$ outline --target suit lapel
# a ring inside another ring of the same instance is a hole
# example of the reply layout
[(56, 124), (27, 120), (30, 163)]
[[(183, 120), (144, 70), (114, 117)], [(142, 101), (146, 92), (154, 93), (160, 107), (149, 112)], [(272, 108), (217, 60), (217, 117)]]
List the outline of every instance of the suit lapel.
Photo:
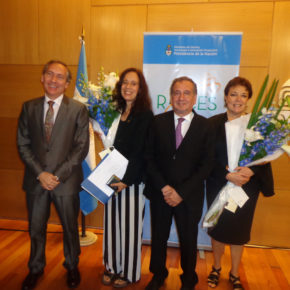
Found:
[(37, 126), (41, 136), (43, 137), (41, 138), (45, 138), (44, 118), (44, 102), (45, 98), (44, 96), (39, 99), (40, 100), (36, 103), (35, 108), (35, 119), (36, 123), (35, 125)]
[(168, 137), (168, 143), (170, 146), (170, 151), (171, 149), (173, 153), (174, 152), (176, 151), (176, 141), (175, 130), (174, 113), (173, 111), (170, 111), (168, 122), (169, 128), (168, 130), (167, 127), (165, 131)]

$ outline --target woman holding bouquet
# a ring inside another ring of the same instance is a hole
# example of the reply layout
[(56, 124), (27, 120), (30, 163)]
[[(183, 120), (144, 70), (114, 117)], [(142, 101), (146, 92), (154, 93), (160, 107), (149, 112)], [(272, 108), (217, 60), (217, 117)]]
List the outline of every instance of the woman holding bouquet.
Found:
[(118, 194), (113, 196), (105, 206), (104, 225), (103, 260), (106, 268), (102, 278), (103, 284), (112, 286), (118, 288), (125, 287), (130, 283), (138, 281), (141, 275), (141, 253), (142, 233), (145, 199), (143, 195), (143, 188), (141, 184), (143, 180), (143, 167), (144, 163), (143, 152), (145, 140), (148, 128), (153, 116), (148, 89), (145, 79), (141, 71), (135, 68), (129, 68), (121, 73), (120, 78), (116, 86), (113, 96), (114, 101), (117, 103), (117, 110), (120, 112), (121, 116), (113, 146), (128, 159), (129, 163), (125, 175), (121, 181), (111, 185), (116, 187)]
[(250, 83), (247, 79), (240, 77), (236, 77), (228, 82), (224, 90), (225, 105), (227, 109), (226, 113), (221, 114), (214, 116), (209, 119), (215, 136), (215, 165), (207, 181), (207, 200), (209, 207), (224, 185), (229, 181), (238, 186), (242, 186), (249, 198), (242, 208), (238, 207), (235, 213), (225, 209), (222, 213), (216, 226), (209, 230), (209, 234), (211, 237), (214, 259), (214, 264), (208, 278), (208, 285), (213, 288), (218, 285), (221, 269), (221, 259), (223, 255), (225, 244), (229, 244), (231, 253), (231, 269), (229, 275), (229, 280), (232, 284), (234, 289), (243, 289), (239, 276), (239, 267), (242, 256), (243, 247), (250, 239), (250, 233), (255, 209), (259, 193), (260, 191), (266, 196), (271, 196), (274, 194), (272, 173), (270, 163), (249, 167), (237, 167), (234, 172), (228, 172), (228, 162), (226, 138), (225, 123), (240, 117), (245, 113), (248, 101), (252, 96), (252, 87)]

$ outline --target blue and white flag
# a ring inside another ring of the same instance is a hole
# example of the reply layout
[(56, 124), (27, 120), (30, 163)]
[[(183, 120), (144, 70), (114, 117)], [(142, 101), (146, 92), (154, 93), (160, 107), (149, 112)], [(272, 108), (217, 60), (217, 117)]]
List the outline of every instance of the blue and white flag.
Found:
[[(83, 90), (82, 91), (83, 86), (83, 82), (88, 83), (88, 79), (86, 59), (85, 46), (84, 40), (81, 40), (82, 45), (79, 60), (76, 84), (74, 95), (74, 99), (86, 104), (87, 99)], [(95, 146), (94, 137), (94, 131), (90, 122), (90, 143), (88, 155), (85, 159), (82, 164), (84, 178), (85, 180), (96, 166)], [(84, 215), (91, 213), (97, 206), (97, 199), (95, 198), (86, 191), (83, 190), (79, 193), (80, 197), (80, 207)]]

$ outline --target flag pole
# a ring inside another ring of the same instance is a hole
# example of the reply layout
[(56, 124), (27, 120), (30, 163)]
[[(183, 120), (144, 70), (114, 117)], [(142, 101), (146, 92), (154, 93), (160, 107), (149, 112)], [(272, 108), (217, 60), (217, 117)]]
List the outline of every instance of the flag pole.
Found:
[[(81, 212), (81, 230), (82, 228), (81, 234), (81, 238), (85, 238), (86, 237), (85, 224), (85, 214), (84, 216), (83, 212)], [(82, 43), (84, 40), (85, 34), (83, 25), (82, 27), (82, 31), (81, 38)]]
[[(90, 231), (86, 231), (85, 215), (82, 210), (81, 212), (81, 232), (79, 232), (80, 246), (87, 246), (92, 244), (96, 242), (97, 238), (96, 234)], [(75, 91), (78, 91), (77, 87), (77, 83), (80, 76), (79, 75), (79, 71), (80, 69), (80, 74), (82, 74), (85, 79), (85, 81), (88, 81), (87, 76), (86, 60), (84, 44), (85, 32), (83, 25), (82, 27), (82, 33), (80, 37), (81, 45), (82, 46), (80, 58), (79, 63), (78, 73), (76, 83), (76, 89)], [(94, 138), (94, 134), (92, 130), (92, 127), (90, 125), (90, 149), (95, 150), (95, 148), (94, 141), (92, 144), (92, 134)], [(80, 198), (81, 202), (85, 197), (88, 202), (87, 198), (89, 198), (88, 193), (85, 193), (81, 192), (80, 194)], [(83, 167), (84, 175), (88, 175), (88, 172), (85, 173), (85, 169), (84, 160), (82, 166)], [(75, 98), (78, 94), (78, 98), (81, 93), (82, 92), (75, 93)], [(92, 209), (88, 210), (90, 211), (85, 210), (86, 214), (88, 214)], [(80, 66), (81, 63), (84, 71), (81, 71)], [(87, 168), (86, 171), (90, 171), (93, 169), (91, 168)], [(95, 155), (93, 153), (94, 159), (95, 159)], [(92, 166), (95, 167), (95, 165)], [(89, 153), (88, 156), (90, 155)], [(82, 201), (81, 204), (82, 205)]]

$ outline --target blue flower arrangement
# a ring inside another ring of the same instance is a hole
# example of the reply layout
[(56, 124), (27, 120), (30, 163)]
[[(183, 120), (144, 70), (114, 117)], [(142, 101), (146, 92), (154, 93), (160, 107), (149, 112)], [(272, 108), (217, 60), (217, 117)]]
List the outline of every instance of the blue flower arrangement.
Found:
[(286, 143), (290, 133), (289, 117), (286, 118), (280, 113), (286, 101), (289, 102), (289, 96), (283, 99), (281, 105), (277, 108), (272, 105), (275, 94), (277, 89), (278, 81), (274, 80), (271, 87), (266, 95), (262, 104), (261, 104), (263, 95), (268, 81), (269, 76), (266, 76), (265, 80), (262, 86), (255, 104), (246, 130), (243, 144), (239, 160), (239, 166), (245, 166), (254, 161), (259, 160), (269, 155), (272, 155)]
[(116, 105), (112, 98), (114, 89), (116, 84), (119, 79), (118, 75), (114, 72), (109, 73), (108, 75), (104, 73), (104, 69), (103, 66), (98, 74), (98, 85), (93, 85), (95, 84), (85, 82), (83, 77), (82, 84), (82, 89), (87, 99), (87, 103), (86, 103), (89, 113), (89, 117), (97, 121), (105, 135), (106, 136), (114, 120), (120, 113), (116, 110)]

